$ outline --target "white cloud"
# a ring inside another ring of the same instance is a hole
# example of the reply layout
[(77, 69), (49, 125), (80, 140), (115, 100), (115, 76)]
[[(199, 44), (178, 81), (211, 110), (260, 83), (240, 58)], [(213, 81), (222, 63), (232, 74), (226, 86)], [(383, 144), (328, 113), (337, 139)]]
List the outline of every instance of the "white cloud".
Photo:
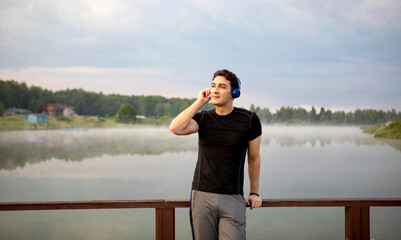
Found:
[(3, 47), (23, 45), (26, 44), (27, 39), (48, 37), (50, 35), (60, 35), (64, 38), (72, 38), (71, 31), (76, 31), (75, 35), (80, 35), (82, 39), (89, 39), (93, 40), (93, 34), (102, 34), (136, 32), (142, 26), (142, 19), (143, 9), (152, 4), (148, 2), (137, 0), (136, 1), (114, 0), (78, 0), (56, 1), (51, 0), (23, 1), (9, 1), (1, 3), (0, 12), (0, 42)]
[(320, 0), (306, 0), (302, 1), (294, 0), (256, 0), (252, 2), (254, 7), (259, 5), (259, 10), (257, 15), (261, 15), (263, 20), (262, 24), (278, 31), (286, 32), (311, 33), (325, 27), (332, 26), (339, 30), (352, 32), (358, 29), (369, 30), (379, 30), (395, 28), (400, 30), (401, 26), (401, 2), (397, 0), (385, 0), (381, 1), (371, 0), (355, 0), (351, 1), (347, 0), (332, 1)]
[(363, 26), (374, 28), (394, 27), (400, 29), (401, 27), (401, 2), (396, 0), (383, 0), (379, 1), (373, 0), (367, 0), (363, 1), (359, 1), (359, 3), (353, 10), (348, 12), (348, 18)]
[(138, 29), (141, 24), (141, 15), (140, 8), (135, 6), (141, 2), (139, 1), (135, 1), (128, 4), (124, 1), (120, 0), (71, 0), (67, 1), (57, 1), (54, 8), (57, 18), (62, 22), (68, 24), (77, 30), (83, 30), (91, 32), (102, 31), (117, 31), (134, 29)]
[(209, 16), (213, 18), (218, 18), (218, 17), (223, 15), (223, 16), (228, 12), (224, 11), (223, 10), (222, 1), (204, 0), (195, 0), (190, 3), (196, 10), (200, 11)]
[[(187, 2), (172, 1), (167, 4), (159, 0), (146, 1), (138, 0), (73, 0), (63, 1), (42, 0), (38, 1), (3, 2), (0, 11), (0, 28), (3, 33), (15, 32), (21, 33), (28, 31), (37, 30), (38, 26), (44, 27), (52, 22), (56, 21), (71, 27), (77, 31), (96, 32), (119, 32), (124, 33), (158, 27), (155, 24), (182, 29), (182, 25), (186, 25), (194, 23), (194, 27), (207, 27), (210, 23), (221, 24), (229, 24), (259, 27), (264, 30), (285, 32), (310, 33), (328, 25), (336, 26), (341, 29), (364, 29), (401, 28), (401, 2), (397, 0), (355, 0), (351, 1), (347, 0), (332, 1), (320, 0), (256, 0), (243, 2), (199, 0)], [(191, 28), (185, 27), (186, 31)]]
[(35, 16), (34, 7), (32, 3), (30, 4), (21, 4), (17, 5), (11, 4), (1, 4), (0, 11), (0, 46), (9, 47), (16, 47), (19, 42), (16, 40), (18, 40), (29, 34), (34, 34), (34, 32), (39, 30), (40, 28), (39, 24), (34, 20)]

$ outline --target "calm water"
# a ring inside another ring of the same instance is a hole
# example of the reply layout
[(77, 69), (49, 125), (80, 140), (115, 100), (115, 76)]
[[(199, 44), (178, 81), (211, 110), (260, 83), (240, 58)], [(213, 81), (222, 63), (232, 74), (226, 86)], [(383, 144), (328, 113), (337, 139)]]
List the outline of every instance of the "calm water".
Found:
[[(189, 199), (190, 188), (197, 155), (197, 136), (176, 137), (165, 128), (144, 127), (124, 129), (90, 129), (86, 131), (20, 131), (0, 132), (0, 201), (117, 200), (164, 199)], [(401, 197), (401, 140), (378, 140), (354, 127), (284, 127), (264, 126), (261, 150), (262, 161), (260, 190), (263, 198), (377, 198)], [(119, 210), (88, 210), (0, 212), (0, 239), (155, 239), (155, 209)], [(344, 239), (344, 208), (263, 208), (247, 212), (247, 234), (249, 239)], [(401, 208), (371, 208), (371, 239), (401, 239)], [(176, 239), (190, 239), (190, 230), (188, 220), (188, 209), (176, 209)], [(245, 193), (249, 192), (249, 184), (246, 178)]]

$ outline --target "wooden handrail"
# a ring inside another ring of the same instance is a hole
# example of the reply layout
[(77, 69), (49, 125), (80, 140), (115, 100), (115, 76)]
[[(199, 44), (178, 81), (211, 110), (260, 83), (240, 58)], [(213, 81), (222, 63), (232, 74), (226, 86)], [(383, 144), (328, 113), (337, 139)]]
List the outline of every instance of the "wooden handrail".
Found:
[(357, 207), (361, 207), (365, 206), (370, 207), (400, 206), (401, 206), (401, 198), (318, 198), (316, 199), (264, 199), (262, 206), (265, 207), (353, 207), (353, 206)]
[(113, 209), (136, 208), (166, 208), (166, 200), (100, 200), (98, 201), (65, 201), (43, 202), (4, 202), (0, 203), (0, 211), (13, 211), (36, 210), (63, 210), (86, 209)]
[[(0, 202), (0, 211), (15, 211), (38, 210), (62, 210), (85, 209), (113, 209), (136, 208), (189, 208), (189, 201), (185, 200), (99, 200), (97, 201), (63, 201), (41, 202)], [(401, 198), (345, 198), (341, 199), (331, 198), (319, 198), (315, 199), (263, 199), (262, 207), (365, 207), (384, 207), (388, 206), (401, 207)]]
[[(188, 200), (105, 200), (103, 201), (65, 201), (43, 202), (0, 202), (0, 211), (64, 210), (85, 209), (115, 209), (138, 208), (156, 208), (156, 240), (169, 240), (175, 238), (175, 208), (188, 208), (190, 204)], [(401, 207), (401, 198), (336, 198), (321, 198), (319, 199), (263, 199), (262, 207), (345, 207), (345, 240), (370, 240), (370, 207)]]

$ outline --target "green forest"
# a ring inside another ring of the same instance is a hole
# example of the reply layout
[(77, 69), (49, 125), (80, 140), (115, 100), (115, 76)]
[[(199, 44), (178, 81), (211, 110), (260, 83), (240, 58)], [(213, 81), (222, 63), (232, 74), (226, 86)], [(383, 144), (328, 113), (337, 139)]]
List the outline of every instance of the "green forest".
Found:
[[(196, 99), (178, 98), (168, 98), (161, 96), (130, 96), (115, 94), (105, 94), (86, 91), (82, 89), (68, 89), (55, 92), (35, 86), (28, 87), (25, 83), (21, 83), (11, 80), (6, 81), (0, 80), (0, 115), (3, 115), (6, 109), (11, 108), (19, 108), (28, 109), (34, 113), (41, 113), (43, 107), (47, 104), (52, 103), (65, 104), (73, 107), (76, 113), (83, 116), (115, 117), (122, 106), (132, 106), (136, 114), (149, 118), (160, 119), (158, 118), (170, 119), (174, 117), (191, 104)], [(256, 112), (263, 123), (308, 124), (337, 125), (370, 125), (386, 123), (390, 121), (401, 120), (401, 112), (397, 112), (393, 109), (390, 111), (385, 111), (373, 109), (358, 109), (353, 112), (338, 111), (334, 112), (323, 107), (317, 110), (313, 106), (310, 112), (302, 108), (297, 108), (286, 106), (272, 112), (269, 108), (252, 105), (249, 110)], [(203, 109), (212, 109), (214, 106), (209, 103)]]

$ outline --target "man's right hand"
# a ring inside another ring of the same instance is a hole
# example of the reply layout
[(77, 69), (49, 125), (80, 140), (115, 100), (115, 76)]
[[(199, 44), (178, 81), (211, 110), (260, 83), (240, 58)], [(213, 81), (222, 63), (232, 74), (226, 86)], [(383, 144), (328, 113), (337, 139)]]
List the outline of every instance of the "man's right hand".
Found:
[(211, 98), (210, 94), (211, 96), (211, 90), (212, 89), (208, 88), (204, 90), (199, 92), (198, 100), (203, 104), (207, 104), (210, 100)]

